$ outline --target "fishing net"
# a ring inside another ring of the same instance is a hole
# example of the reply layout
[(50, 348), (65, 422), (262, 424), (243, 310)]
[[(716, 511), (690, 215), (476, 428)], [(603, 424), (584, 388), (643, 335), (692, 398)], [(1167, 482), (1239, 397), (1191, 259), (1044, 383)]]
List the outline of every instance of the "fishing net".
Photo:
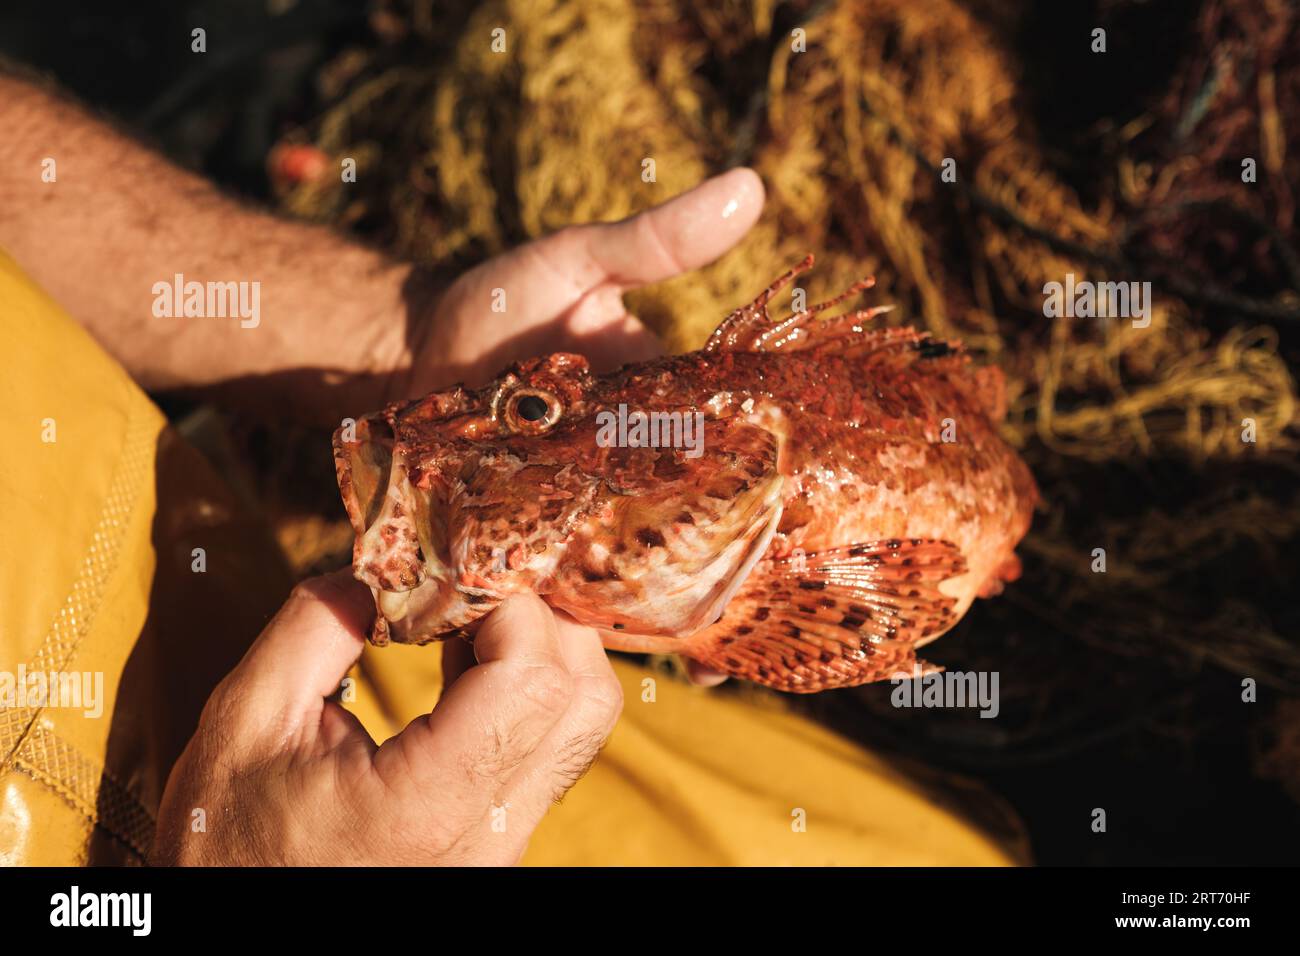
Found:
[[(1025, 104), (1023, 81), (1006, 39), (1024, 5), (890, 0), (774, 4), (768, 0), (583, 0), (433, 4), (424, 0), (391, 0), (374, 8), (371, 35), (340, 54), (319, 76), (320, 114), (285, 138), (358, 163), (355, 184), (324, 177), (284, 184), (279, 201), (294, 216), (347, 226), (420, 263), (462, 266), (573, 222), (620, 218), (660, 202), (729, 166), (745, 162), (762, 175), (770, 197), (761, 221), (736, 250), (699, 272), (629, 294), (629, 305), (675, 349), (697, 348), (722, 315), (811, 250), (818, 261), (806, 284), (812, 302), (872, 273), (879, 281), (870, 301), (897, 304), (888, 320), (959, 338), (1008, 374), (1011, 409), (1005, 429), (1040, 479), (1045, 503), (1023, 548), (1027, 575), (999, 602), (980, 602), (964, 635), (933, 646), (935, 659), (974, 668), (1025, 660), (1024, 679), (1002, 690), (1024, 704), (1024, 726), (987, 744), (1002, 751), (1068, 734), (1049, 705), (1090, 686), (1115, 690), (1114, 701), (1153, 700), (1193, 708), (1186, 686), (1208, 667), (1295, 694), (1300, 687), (1296, 610), (1283, 598), (1300, 517), (1296, 491), (1296, 382), (1285, 355), (1300, 309), (1293, 185), (1300, 182), (1300, 17), (1282, 0), (1207, 0), (1165, 89), (1123, 125), (1096, 129), (1101, 158), (1085, 191), (1061, 175)], [(1154, 281), (1150, 322), (1045, 316), (1044, 286), (1070, 275), (1081, 281)], [(348, 540), (330, 521), (283, 514), (280, 532), (303, 570)], [(1074, 724), (1121, 723), (1124, 707), (1095, 694)], [(890, 717), (882, 692), (864, 688), (852, 706)], [(1256, 182), (1242, 183), (1243, 157), (1255, 159)], [(1106, 573), (1095, 571), (1096, 549), (1105, 549)]]

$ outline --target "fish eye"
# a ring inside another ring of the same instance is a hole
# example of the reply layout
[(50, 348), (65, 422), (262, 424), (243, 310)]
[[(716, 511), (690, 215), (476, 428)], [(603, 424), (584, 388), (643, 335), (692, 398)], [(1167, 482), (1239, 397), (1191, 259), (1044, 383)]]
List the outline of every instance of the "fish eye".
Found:
[(535, 422), (543, 420), (548, 414), (548, 406), (545, 400), (535, 395), (524, 395), (515, 404), (515, 412), (523, 421)]
[(505, 418), (507, 423), (513, 430), (530, 434), (538, 434), (547, 430), (559, 420), (562, 410), (561, 403), (557, 396), (545, 390), (533, 388), (516, 390), (505, 402)]

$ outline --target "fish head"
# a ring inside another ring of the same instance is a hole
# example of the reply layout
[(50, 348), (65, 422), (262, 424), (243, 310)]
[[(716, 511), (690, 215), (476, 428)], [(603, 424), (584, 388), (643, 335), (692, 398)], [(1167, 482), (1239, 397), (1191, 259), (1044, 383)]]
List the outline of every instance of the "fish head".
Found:
[[(482, 389), (456, 387), (388, 408), (338, 429), (333, 443), (339, 484), (355, 534), (353, 575), (371, 587), (379, 611), (372, 640), (421, 643), (463, 631), (513, 593), (534, 592), (579, 620), (631, 645), (637, 635), (686, 637), (713, 622), (765, 549), (780, 517), (782, 478), (776, 466), (780, 441), (771, 431), (736, 418), (693, 407), (637, 376), (594, 377), (581, 355), (557, 353), (513, 365)], [(661, 386), (667, 370), (651, 377)]]

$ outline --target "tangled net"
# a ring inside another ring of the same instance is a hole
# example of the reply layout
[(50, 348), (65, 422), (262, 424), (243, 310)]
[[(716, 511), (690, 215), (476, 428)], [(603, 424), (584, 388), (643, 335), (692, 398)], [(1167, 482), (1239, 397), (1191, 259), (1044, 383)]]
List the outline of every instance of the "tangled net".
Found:
[[(1005, 433), (1023, 451), (1043, 486), (1045, 505), (1026, 544), (1028, 575), (992, 623), (1014, 635), (1016, 614), (1077, 637), (1100, 673), (1111, 673), (1116, 658), (1142, 656), (1187, 672), (1209, 663), (1294, 693), (1300, 690), (1300, 649), (1276, 590), (1300, 522), (1295, 485), (1296, 383), (1280, 342), (1300, 314), (1292, 185), (1300, 181), (1300, 28), (1295, 6), (1278, 0), (1206, 0), (1192, 34), (1191, 49), (1164, 95), (1126, 126), (1108, 131), (1109, 152), (1087, 207), (1052, 167), (1020, 97), (1015, 65), (988, 14), (1015, 17), (1016, 4), (858, 0), (851, 2), (536, 0), (434, 5), (430, 0), (387, 0), (372, 13), (373, 37), (340, 55), (320, 76), (321, 116), (287, 138), (358, 162), (356, 184), (311, 179), (281, 190), (282, 208), (302, 218), (348, 225), (419, 263), (462, 266), (573, 222), (619, 218), (656, 204), (733, 164), (750, 164), (764, 178), (770, 199), (760, 222), (736, 250), (702, 271), (629, 294), (629, 305), (676, 350), (698, 347), (722, 315), (810, 250), (818, 256), (807, 294), (815, 299), (874, 273), (878, 300), (899, 306), (889, 319), (958, 338), (1007, 372), (1011, 409)], [(1044, 316), (1044, 285), (1069, 273), (1079, 280), (1155, 280), (1151, 323)], [(1258, 184), (1241, 183), (1242, 156), (1257, 158)], [(1091, 573), (1096, 547), (1108, 549), (1107, 574)], [(972, 652), (1007, 650), (991, 633)], [(655, 182), (641, 178), (646, 159), (654, 159)], [(504, 30), (505, 53), (492, 49), (497, 28)]]

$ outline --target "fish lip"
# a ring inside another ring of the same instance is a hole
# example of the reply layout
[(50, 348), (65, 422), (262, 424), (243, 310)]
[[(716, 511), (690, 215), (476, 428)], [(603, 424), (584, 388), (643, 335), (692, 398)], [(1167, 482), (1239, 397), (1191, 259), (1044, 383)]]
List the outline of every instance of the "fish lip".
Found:
[[(376, 492), (387, 487), (391, 478), (392, 460), (396, 444), (396, 435), (391, 423), (383, 415), (367, 415), (351, 425), (342, 425), (333, 433), (332, 440), (337, 480), (344, 506), (354, 531), (354, 546), (376, 516), (380, 497)], [(351, 428), (352, 440), (347, 439)]]
[[(450, 529), (430, 527), (430, 514), (453, 511), (448, 495), (452, 493), (439, 482), (414, 484), (411, 473), (418, 463), (408, 460), (408, 450), (399, 437), (392, 407), (354, 422), (353, 429), (337, 428), (332, 439), (339, 487), (354, 533), (352, 576), (369, 587), (377, 610), (370, 641), (380, 645), (390, 642), (425, 644), (473, 623), (494, 609), (505, 597), (498, 591), (461, 582), (465, 546)], [(450, 531), (450, 541), (440, 537)]]
[(376, 413), (342, 425), (333, 433), (332, 440), (338, 486), (354, 534), (353, 551), (353, 577), (370, 587), (379, 618), (395, 624), (405, 617), (411, 592), (421, 584), (425, 576), (423, 562), (414, 560), (419, 553), (418, 545), (404, 549), (411, 552), (404, 566), (380, 568), (375, 560), (377, 526), (387, 513), (392, 516), (394, 501), (405, 501), (406, 521), (410, 522), (410, 487), (404, 460), (393, 422), (386, 413)]

